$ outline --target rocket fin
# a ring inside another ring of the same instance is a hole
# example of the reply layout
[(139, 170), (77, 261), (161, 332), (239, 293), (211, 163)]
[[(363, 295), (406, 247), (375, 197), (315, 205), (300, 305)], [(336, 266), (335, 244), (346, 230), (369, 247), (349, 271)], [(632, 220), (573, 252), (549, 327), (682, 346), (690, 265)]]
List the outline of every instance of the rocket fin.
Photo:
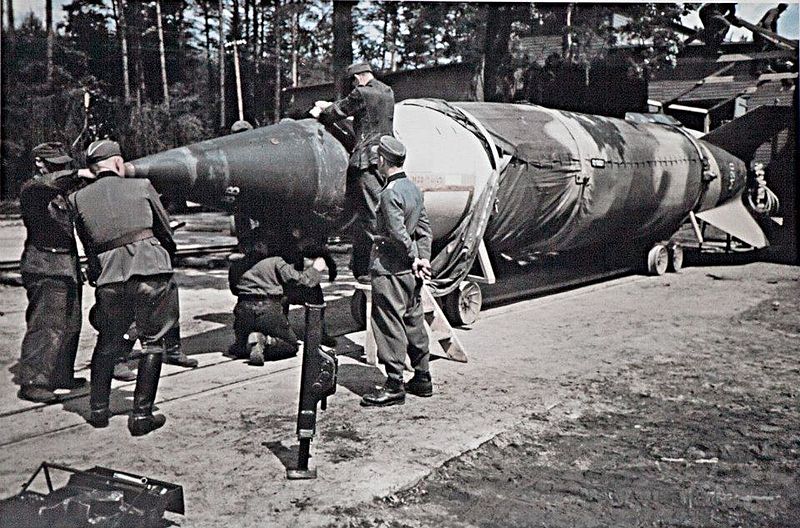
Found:
[(702, 220), (746, 243), (758, 249), (768, 246), (769, 242), (758, 223), (754, 219), (741, 200), (741, 195), (720, 206), (696, 214), (697, 218)]

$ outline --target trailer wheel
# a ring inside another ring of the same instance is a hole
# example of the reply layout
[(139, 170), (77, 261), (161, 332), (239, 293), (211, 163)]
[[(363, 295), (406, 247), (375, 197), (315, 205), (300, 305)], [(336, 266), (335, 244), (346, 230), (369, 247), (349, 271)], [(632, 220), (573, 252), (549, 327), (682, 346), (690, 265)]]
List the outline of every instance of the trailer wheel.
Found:
[(444, 297), (443, 308), (445, 314), (452, 325), (457, 326), (471, 325), (476, 321), (480, 312), (482, 304), (482, 293), (480, 287), (475, 282), (469, 281), (465, 281), (460, 284), (458, 288)]
[(647, 258), (647, 269), (649, 274), (659, 276), (663, 275), (667, 270), (670, 258), (669, 256), (669, 252), (666, 246), (662, 244), (656, 244), (649, 252)]
[(681, 270), (683, 266), (684, 253), (682, 247), (677, 243), (669, 246), (668, 250), (669, 254), (669, 264), (668, 271), (673, 272), (677, 272)]
[(366, 293), (362, 290), (356, 289), (350, 299), (350, 309), (351, 315), (360, 330), (366, 329), (367, 307), (367, 300)]

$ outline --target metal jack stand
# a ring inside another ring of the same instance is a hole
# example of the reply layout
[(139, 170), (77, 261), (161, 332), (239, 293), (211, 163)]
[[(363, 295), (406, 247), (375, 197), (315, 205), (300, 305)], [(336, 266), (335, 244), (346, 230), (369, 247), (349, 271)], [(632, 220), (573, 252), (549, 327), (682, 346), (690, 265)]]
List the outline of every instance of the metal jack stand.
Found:
[(326, 352), (320, 348), (322, 333), (322, 322), (324, 314), (325, 304), (319, 305), (306, 304), (305, 332), (297, 426), (297, 435), (299, 440), (297, 468), (287, 470), (287, 478), (292, 480), (301, 479), (314, 479), (317, 475), (316, 468), (309, 468), (310, 445), (316, 431), (317, 403), (323, 411), (327, 409), (327, 397), (336, 392), (337, 359), (334, 351)]

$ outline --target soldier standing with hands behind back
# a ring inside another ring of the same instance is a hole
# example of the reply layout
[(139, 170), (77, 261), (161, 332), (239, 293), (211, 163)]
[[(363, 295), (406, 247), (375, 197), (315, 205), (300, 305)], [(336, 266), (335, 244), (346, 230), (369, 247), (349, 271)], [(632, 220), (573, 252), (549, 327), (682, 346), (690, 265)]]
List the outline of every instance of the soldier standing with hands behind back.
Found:
[[(432, 235), (421, 191), (406, 175), (402, 168), (406, 154), (405, 146), (392, 136), (382, 136), (376, 151), (379, 158), (378, 167), (385, 180), (379, 199), (377, 230), (372, 251), (371, 277), (372, 293), (372, 325), (379, 358), (385, 365), (387, 379), (383, 387), (375, 392), (364, 395), (361, 404), (365, 406), (387, 406), (405, 403), (405, 391), (420, 397), (432, 396), (433, 390), (429, 368), (429, 344), (421, 301), (421, 291), (424, 279), (430, 278), (431, 270), (430, 260)], [(403, 383), (404, 360), (407, 353), (414, 369), (414, 376), (407, 384)]]
[(366, 63), (355, 63), (348, 68), (347, 75), (354, 78), (356, 86), (345, 98), (327, 106), (322, 102), (318, 102), (312, 114), (317, 115), (319, 120), (326, 125), (352, 116), (356, 143), (350, 158), (348, 173), (346, 194), (348, 203), (353, 205), (357, 214), (357, 230), (354, 236), (351, 269), (355, 277), (361, 282), (368, 283), (371, 242), (371, 238), (375, 232), (376, 212), (380, 187), (376, 155), (373, 149), (383, 135), (393, 135), (394, 92), (390, 87), (374, 78), (370, 65)]
[(109, 140), (100, 140), (91, 144), (87, 150), (86, 161), (98, 181), (70, 196), (70, 202), (75, 214), (76, 228), (86, 250), (90, 265), (90, 282), (96, 283), (96, 315), (99, 334), (91, 363), (90, 423), (96, 427), (107, 427), (110, 418), (109, 401), (114, 363), (117, 357), (119, 339), (135, 320), (143, 350), (138, 368), (132, 413), (128, 421), (128, 428), (133, 436), (143, 435), (164, 425), (166, 417), (152, 414), (165, 348), (164, 337), (178, 320), (178, 289), (174, 279), (170, 255), (175, 248), (167, 214), (156, 191), (147, 179), (125, 179), (124, 161), (117, 143)]

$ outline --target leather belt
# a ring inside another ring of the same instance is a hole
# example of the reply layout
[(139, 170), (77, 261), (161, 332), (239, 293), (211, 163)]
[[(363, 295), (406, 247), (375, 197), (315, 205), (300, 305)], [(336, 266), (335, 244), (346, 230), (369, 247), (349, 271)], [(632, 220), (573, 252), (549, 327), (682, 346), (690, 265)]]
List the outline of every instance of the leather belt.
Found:
[(55, 254), (74, 254), (72, 253), (78, 254), (76, 249), (67, 248), (51, 247), (32, 244), (31, 246), (36, 249), (43, 252), (47, 252)]
[(257, 302), (272, 301), (281, 301), (283, 296), (279, 295), (275, 295), (253, 294), (240, 294), (237, 298), (241, 301)]
[(131, 243), (147, 239), (154, 236), (152, 229), (148, 228), (142, 230), (131, 232), (106, 242), (94, 246), (94, 250), (95, 254), (100, 254), (105, 252), (125, 245)]

